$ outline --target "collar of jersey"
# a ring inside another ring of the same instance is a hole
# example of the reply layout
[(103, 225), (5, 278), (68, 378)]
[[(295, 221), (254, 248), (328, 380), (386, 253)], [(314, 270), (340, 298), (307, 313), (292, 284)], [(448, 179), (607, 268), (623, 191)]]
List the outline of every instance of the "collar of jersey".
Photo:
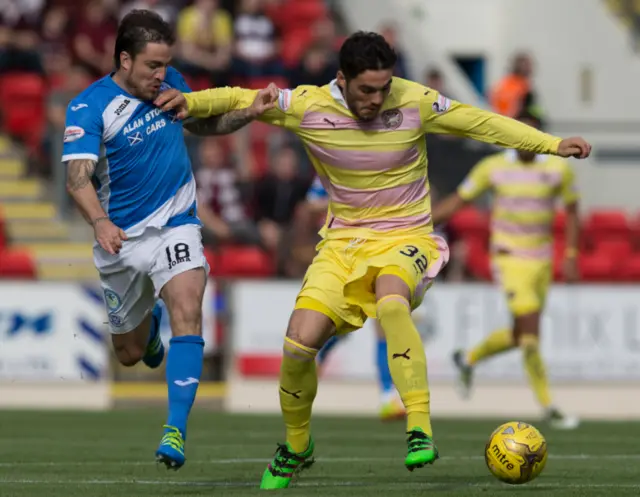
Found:
[(348, 110), (349, 110), (348, 106), (345, 100), (340, 88), (337, 83), (337, 79), (333, 79), (329, 84), (330, 93), (334, 99), (342, 105)]
[[(513, 149), (510, 149), (505, 152), (505, 158), (510, 162), (514, 163), (518, 163), (520, 162), (518, 156), (517, 150)], [(537, 154), (535, 160), (536, 163), (541, 163), (545, 161), (547, 157), (546, 156), (541, 154)]]

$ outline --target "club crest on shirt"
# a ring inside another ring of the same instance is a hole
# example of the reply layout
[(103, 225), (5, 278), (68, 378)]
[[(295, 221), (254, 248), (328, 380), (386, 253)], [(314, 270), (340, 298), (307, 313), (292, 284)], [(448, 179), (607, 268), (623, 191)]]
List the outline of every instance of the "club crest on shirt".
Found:
[(162, 92), (171, 88), (171, 87), (168, 83), (164, 82), (162, 82), (160, 86), (159, 92)]
[(401, 111), (397, 109), (390, 109), (383, 112), (381, 116), (382, 121), (385, 128), (394, 130), (400, 127), (403, 121), (403, 115)]

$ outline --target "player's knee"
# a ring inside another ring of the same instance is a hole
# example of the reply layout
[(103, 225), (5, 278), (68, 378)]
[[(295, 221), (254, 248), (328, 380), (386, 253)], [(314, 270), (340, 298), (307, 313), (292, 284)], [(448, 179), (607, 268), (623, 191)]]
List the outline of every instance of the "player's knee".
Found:
[(286, 336), (291, 340), (306, 347), (320, 349), (333, 333), (334, 326), (330, 319), (320, 313), (305, 309), (296, 309), (291, 316), (287, 329)]
[(377, 318), (382, 326), (384, 327), (383, 321), (386, 319), (403, 316), (410, 312), (409, 304), (407, 300), (400, 296), (391, 296), (378, 300), (376, 310), (377, 314)]

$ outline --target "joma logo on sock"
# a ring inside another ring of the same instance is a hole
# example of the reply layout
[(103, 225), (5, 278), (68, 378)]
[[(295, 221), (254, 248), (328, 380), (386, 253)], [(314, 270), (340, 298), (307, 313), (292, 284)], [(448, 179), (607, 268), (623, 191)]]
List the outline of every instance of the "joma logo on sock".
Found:
[(502, 453), (499, 448), (495, 443), (492, 447), (492, 451), (493, 453), (496, 457), (497, 461), (506, 466), (507, 470), (511, 470), (514, 469), (514, 465), (510, 462), (508, 460), (506, 454)]
[(199, 380), (195, 378), (191, 377), (189, 377), (185, 380), (175, 380), (174, 383), (179, 386), (181, 387), (185, 387), (194, 384), (198, 384)]

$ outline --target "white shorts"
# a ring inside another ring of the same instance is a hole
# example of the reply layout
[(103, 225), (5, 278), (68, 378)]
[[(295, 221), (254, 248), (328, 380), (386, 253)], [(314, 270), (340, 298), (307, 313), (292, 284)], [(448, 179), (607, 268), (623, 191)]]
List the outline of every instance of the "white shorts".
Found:
[(161, 229), (149, 228), (140, 236), (123, 242), (123, 246), (119, 254), (111, 255), (98, 245), (94, 246), (94, 261), (100, 275), (110, 327), (113, 334), (124, 334), (136, 328), (153, 308), (163, 286), (175, 276), (188, 270), (203, 267), (208, 275), (209, 269), (204, 253), (199, 225), (190, 224), (177, 227), (169, 227)]

